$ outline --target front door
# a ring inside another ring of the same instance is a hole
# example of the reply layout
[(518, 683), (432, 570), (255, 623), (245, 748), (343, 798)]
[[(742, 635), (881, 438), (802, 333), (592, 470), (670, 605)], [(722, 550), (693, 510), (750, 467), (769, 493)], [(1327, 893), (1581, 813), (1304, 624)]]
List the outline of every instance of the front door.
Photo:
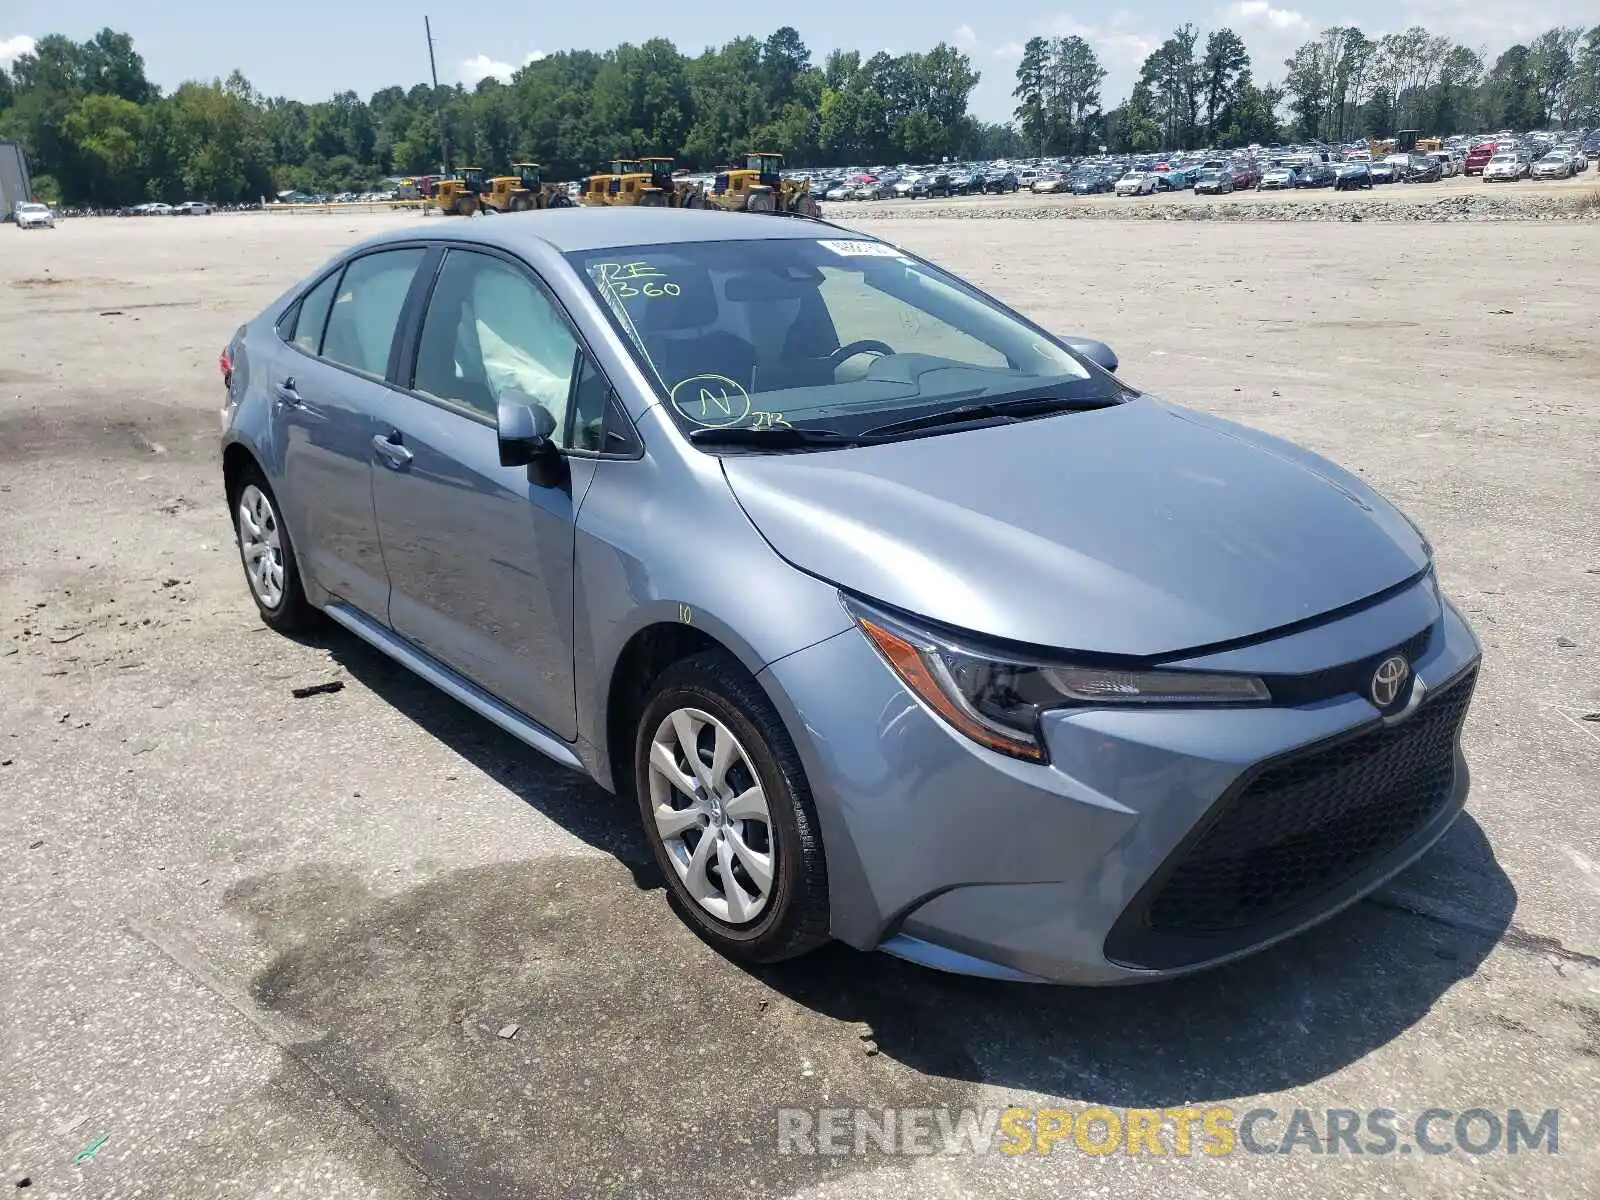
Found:
[(573, 459), (570, 485), (548, 489), (530, 483), (526, 468), (500, 466), (496, 422), (497, 402), (508, 395), (549, 408), (563, 437), (579, 342), (557, 305), (526, 269), (494, 255), (454, 248), (447, 252), (423, 318), (409, 388), (391, 394), (379, 425), (394, 449), (377, 453), (373, 479), (374, 500), (391, 590), (388, 614), (391, 628), (559, 736), (576, 738), (576, 713), (573, 680), (573, 569), (575, 509), (592, 475), (591, 463)]

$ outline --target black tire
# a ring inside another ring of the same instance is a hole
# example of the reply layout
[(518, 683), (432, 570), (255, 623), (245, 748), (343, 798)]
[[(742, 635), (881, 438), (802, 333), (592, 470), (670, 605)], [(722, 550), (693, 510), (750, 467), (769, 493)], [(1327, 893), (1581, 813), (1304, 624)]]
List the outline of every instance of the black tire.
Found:
[[(281, 507), (262, 473), (253, 464), (238, 478), (230, 495), (230, 512), (241, 563), (247, 578), (247, 587), (263, 622), (278, 633), (291, 634), (309, 628), (320, 614), (306, 599), (291, 536), (281, 517)], [(246, 558), (246, 537), (242, 529), (241, 498), (253, 487), (269, 502), (278, 537), (282, 576), (281, 596), (276, 604), (267, 604), (251, 580), (249, 563)]]
[(534, 203), (533, 198), (529, 195), (518, 195), (511, 198), (509, 207), (512, 212), (517, 213), (528, 211), (533, 207)]
[(776, 201), (770, 188), (754, 188), (747, 193), (745, 205), (745, 211), (752, 212), (770, 213), (776, 211)]
[(547, 207), (551, 209), (562, 208), (568, 208), (576, 206), (572, 198), (564, 193), (554, 193), (548, 200)]
[[(655, 681), (638, 721), (634, 735), (633, 786), (644, 829), (676, 912), (695, 932), (721, 953), (744, 962), (763, 963), (795, 957), (817, 948), (829, 939), (829, 892), (820, 825), (798, 754), (779, 716), (763, 689), (738, 661), (725, 651), (715, 650), (696, 655), (670, 667)], [(767, 800), (774, 880), (765, 906), (754, 920), (740, 926), (721, 920), (700, 905), (682, 882), (656, 825), (649, 774), (650, 749), (657, 728), (677, 709), (697, 709), (727, 726), (744, 749)]]

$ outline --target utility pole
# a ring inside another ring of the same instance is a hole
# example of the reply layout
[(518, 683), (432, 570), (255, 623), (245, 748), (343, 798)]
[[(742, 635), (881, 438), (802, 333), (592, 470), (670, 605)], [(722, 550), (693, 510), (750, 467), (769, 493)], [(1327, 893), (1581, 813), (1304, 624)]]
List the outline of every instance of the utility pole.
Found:
[(434, 47), (429, 18), (425, 14), (424, 18), (434, 98), (438, 122), (441, 153), (441, 172), (446, 175), (450, 174), (451, 164), (445, 112), (439, 93)]

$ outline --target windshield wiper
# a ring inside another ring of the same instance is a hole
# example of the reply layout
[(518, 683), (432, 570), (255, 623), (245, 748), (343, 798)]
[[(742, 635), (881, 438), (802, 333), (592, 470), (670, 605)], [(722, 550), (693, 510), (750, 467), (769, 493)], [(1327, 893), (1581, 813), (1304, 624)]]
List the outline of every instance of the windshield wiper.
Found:
[(692, 442), (702, 445), (753, 446), (762, 448), (781, 449), (815, 447), (839, 447), (868, 444), (882, 439), (869, 434), (855, 435), (825, 428), (775, 427), (737, 427), (693, 429), (688, 435)]
[(876, 440), (952, 425), (989, 420), (1011, 420), (1062, 412), (1086, 411), (1113, 406), (1123, 401), (1117, 397), (1099, 397), (1074, 399), (1046, 396), (1030, 396), (1006, 401), (998, 401), (960, 406), (871, 428), (859, 436)]

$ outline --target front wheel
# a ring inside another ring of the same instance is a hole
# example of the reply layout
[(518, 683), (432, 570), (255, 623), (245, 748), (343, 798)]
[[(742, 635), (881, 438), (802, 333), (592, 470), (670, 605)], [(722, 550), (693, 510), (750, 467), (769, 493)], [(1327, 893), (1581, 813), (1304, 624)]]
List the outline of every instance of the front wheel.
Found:
[(771, 189), (761, 188), (750, 191), (747, 196), (745, 205), (746, 211), (769, 213), (775, 211), (775, 201)]
[(757, 681), (726, 651), (708, 651), (671, 666), (655, 683), (635, 732), (634, 787), (646, 835), (680, 917), (721, 953), (749, 962), (770, 962), (803, 954), (827, 941), (829, 905), (827, 875), (819, 823), (797, 752), (773, 705)]

